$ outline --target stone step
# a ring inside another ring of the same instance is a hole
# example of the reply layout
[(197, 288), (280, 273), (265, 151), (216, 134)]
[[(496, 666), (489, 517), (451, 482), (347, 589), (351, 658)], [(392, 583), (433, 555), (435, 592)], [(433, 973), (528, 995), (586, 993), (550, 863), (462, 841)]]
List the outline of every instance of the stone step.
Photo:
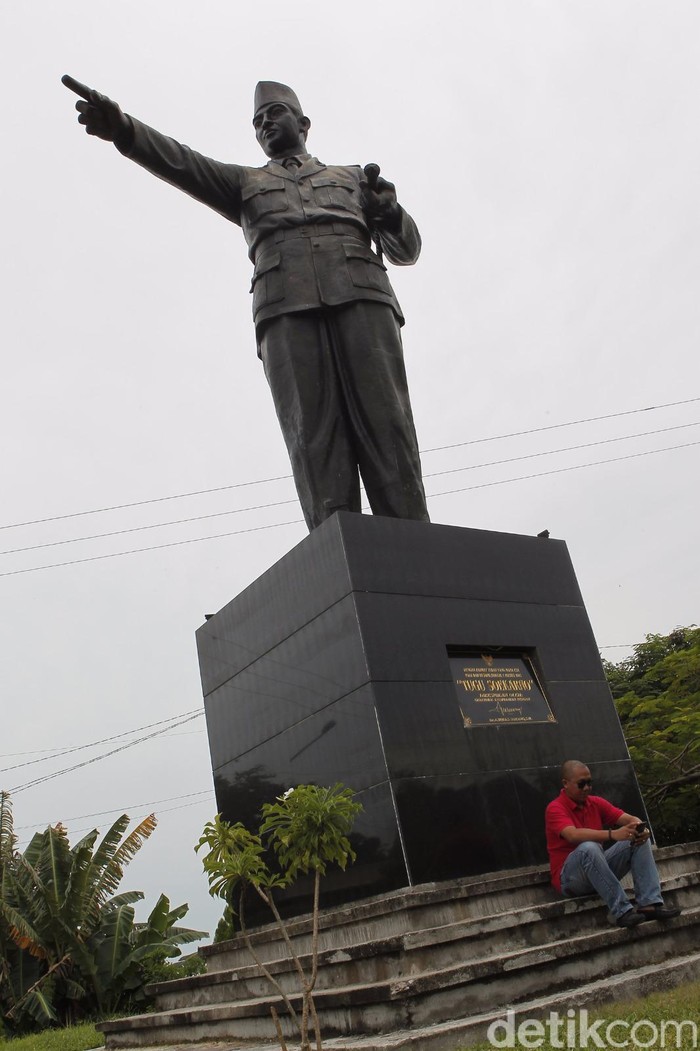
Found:
[(411, 1022), (415, 1025), (429, 1025), (460, 1014), (484, 1011), (494, 1003), (516, 1003), (520, 1000), (539, 996), (556, 989), (567, 989), (606, 975), (613, 975), (627, 968), (665, 960), (696, 949), (700, 927), (700, 908), (693, 908), (675, 920), (673, 929), (651, 923), (631, 932), (612, 927), (483, 961), (464, 967), (460, 965), (405, 980), (400, 986), (395, 982), (391, 993), (411, 999)]
[[(631, 969), (651, 965), (665, 974), (672, 959), (694, 953), (700, 931), (700, 844), (689, 844), (656, 852), (665, 899), (684, 906), (684, 914), (668, 924), (648, 923), (630, 931), (611, 926), (597, 897), (563, 900), (548, 886), (548, 874), (542, 867), (407, 889), (326, 912), (321, 917), (322, 964), (315, 996), (325, 1042), (334, 1037), (352, 1044), (365, 1034), (368, 1047), (381, 1047), (390, 1034), (405, 1034), (406, 1047), (423, 1048), (413, 1040), (412, 1032), (430, 1030), (431, 1048), (445, 1019), (471, 1020), (510, 1003), (561, 996), (604, 977), (612, 984)], [(219, 959), (208, 974), (157, 986), (157, 1009), (153, 1014), (101, 1024), (108, 1048), (225, 1040), (229, 1046), (275, 1046), (269, 1005), (278, 1004), (284, 1032), (294, 1040), (294, 1029), (280, 998), (257, 972), (240, 938), (204, 952)], [(265, 953), (277, 981), (290, 994), (296, 983), (277, 930), (270, 927), (251, 932), (258, 951)], [(310, 942), (310, 916), (290, 922), (297, 952), (304, 953)], [(230, 955), (240, 961), (237, 967), (218, 969)]]
[[(315, 999), (324, 1037), (392, 1033), (439, 1024), (446, 1018), (460, 1018), (482, 1014), (494, 1004), (508, 1004), (553, 994), (651, 963), (658, 964), (694, 951), (700, 929), (700, 906), (694, 906), (668, 924), (648, 923), (629, 931), (611, 926), (540, 945), (466, 963), (462, 961), (443, 967), (385, 981), (319, 990)], [(165, 1043), (177, 1033), (178, 1042), (210, 1040), (244, 1041), (265, 1040), (270, 1032), (269, 1005), (274, 1004), (283, 1012), (279, 996), (266, 996), (198, 1007), (191, 1006), (100, 1024), (109, 1048)], [(290, 1018), (279, 1013), (285, 1035), (295, 1034)]]
[[(604, 1013), (605, 1004), (643, 997), (651, 993), (700, 979), (700, 951), (658, 963), (627, 970), (621, 974), (588, 983), (549, 995), (518, 1003), (514, 1026), (527, 1019), (547, 1019), (551, 1012), (557, 1012), (562, 1019), (569, 1010), (588, 1009), (590, 1013)], [(489, 1026), (505, 1018), (507, 1006), (496, 1010), (474, 1015), (457, 1017), (447, 1022), (421, 1027), (415, 1026), (391, 1033), (329, 1038), (323, 1040), (324, 1051), (452, 1051), (486, 1040)], [(279, 1046), (274, 1039), (263, 1042), (231, 1042), (206, 1044), (198, 1047), (197, 1051), (267, 1051)], [(179, 1051), (171, 1044), (166, 1047), (154, 1047), (151, 1051)], [(616, 1031), (615, 1039), (622, 1040), (626, 1035)], [(588, 1046), (595, 1046), (591, 1038)]]
[[(339, 985), (371, 984), (449, 965), (456, 959), (467, 962), (561, 940), (573, 933), (593, 932), (607, 925), (606, 915), (597, 898), (589, 897), (572, 900), (559, 900), (478, 919), (464, 921), (396, 936), (377, 942), (363, 942), (341, 949), (330, 949), (320, 953), (317, 989), (335, 988)], [(156, 997), (157, 1010), (171, 1010), (189, 1005), (197, 1006), (265, 996), (271, 989), (268, 981), (249, 957), (247, 965), (236, 970), (220, 971), (150, 986), (148, 992)], [(681, 891), (683, 904), (700, 906), (700, 884), (695, 876), (681, 875), (662, 881), (664, 899), (674, 905)], [(268, 962), (269, 970), (287, 994), (297, 988), (296, 972), (290, 957)], [(310, 956), (304, 955), (299, 959), (308, 974), (311, 966)]]
[[(326, 910), (320, 915), (319, 944), (321, 950), (343, 949), (362, 942), (379, 941), (421, 929), (433, 928), (553, 902), (559, 898), (550, 883), (548, 868), (537, 866), (488, 875), (402, 889), (335, 909)], [(249, 965), (250, 954), (240, 933), (233, 940), (200, 949), (209, 972), (236, 970)], [(658, 869), (662, 878), (685, 873), (700, 872), (700, 842), (659, 849), (655, 854)], [(276, 924), (269, 924), (250, 932), (256, 950), (264, 962), (275, 960), (287, 954)], [(296, 952), (303, 954), (311, 950), (311, 916), (305, 915), (290, 921), (288, 925), (291, 940)]]
[[(508, 873), (409, 888), (323, 912), (319, 924), (319, 943), (322, 948), (341, 948), (359, 941), (378, 940), (431, 926), (444, 924), (551, 900), (554, 895), (547, 876), (541, 868), (516, 870)], [(247, 963), (250, 955), (241, 934), (228, 941), (200, 949), (209, 970), (228, 970)], [(271, 923), (256, 928), (250, 932), (252, 940), (264, 959), (276, 959), (281, 953), (282, 938), (276, 924)], [(289, 934), (296, 951), (309, 952), (311, 939), (311, 915), (305, 914), (288, 921)]]

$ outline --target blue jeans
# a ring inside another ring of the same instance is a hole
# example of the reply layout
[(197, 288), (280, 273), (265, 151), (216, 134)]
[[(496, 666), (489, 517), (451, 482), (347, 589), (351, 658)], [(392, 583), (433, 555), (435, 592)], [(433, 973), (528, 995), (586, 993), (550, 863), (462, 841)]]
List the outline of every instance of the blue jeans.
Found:
[(649, 840), (635, 847), (629, 841), (617, 841), (605, 851), (599, 843), (583, 842), (568, 856), (561, 872), (561, 891), (567, 897), (598, 893), (616, 920), (632, 907), (619, 880), (631, 870), (636, 902), (639, 907), (662, 903), (659, 878)]

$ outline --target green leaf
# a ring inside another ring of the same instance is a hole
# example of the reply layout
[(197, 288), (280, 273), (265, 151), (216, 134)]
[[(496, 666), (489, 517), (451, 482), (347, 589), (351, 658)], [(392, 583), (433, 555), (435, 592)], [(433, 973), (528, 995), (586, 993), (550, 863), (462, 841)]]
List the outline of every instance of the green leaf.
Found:
[(56, 1013), (51, 999), (41, 988), (37, 988), (27, 995), (25, 1003), (26, 1011), (37, 1021), (45, 1025), (49, 1023), (58, 1021), (58, 1017)]

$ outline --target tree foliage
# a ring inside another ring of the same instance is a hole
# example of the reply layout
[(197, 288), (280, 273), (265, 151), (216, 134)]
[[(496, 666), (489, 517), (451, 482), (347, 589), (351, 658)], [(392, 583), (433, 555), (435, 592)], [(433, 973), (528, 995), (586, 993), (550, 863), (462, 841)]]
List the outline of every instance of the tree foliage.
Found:
[(219, 920), (215, 932), (213, 942), (215, 944), (230, 940), (234, 937), (236, 929), (236, 913), (228, 902), (224, 908), (223, 914)]
[(604, 661), (605, 669), (658, 843), (670, 843), (700, 838), (700, 627), (677, 628), (667, 636), (652, 634), (634, 648), (634, 656), (616, 665)]
[(143, 997), (145, 962), (156, 953), (180, 956), (179, 945), (205, 937), (205, 933), (175, 926), (187, 911), (187, 904), (171, 910), (167, 896), (161, 895), (145, 923), (136, 923), (133, 903), (143, 898), (142, 891), (117, 892), (125, 867), (156, 828), (155, 815), (148, 816), (128, 834), (129, 816), (121, 815), (98, 843), (98, 830), (92, 831), (71, 848), (66, 828), (60, 823), (34, 835), (24, 852), (17, 851), (9, 795), (0, 792), (0, 1010), (7, 1028), (17, 1032), (54, 1024), (65, 1024), (87, 1015), (104, 1015)]
[[(321, 877), (329, 864), (336, 864), (343, 869), (356, 858), (348, 837), (356, 816), (362, 809), (351, 790), (338, 784), (330, 788), (300, 784), (262, 807), (262, 822), (257, 833), (250, 832), (241, 822), (231, 825), (218, 815), (207, 824), (195, 850), (209, 848), (202, 859), (212, 895), (221, 897), (228, 903), (221, 923), (231, 932), (233, 919), (232, 894), (239, 891), (239, 919), (246, 944), (260, 970), (282, 998), (299, 1031), (302, 1051), (310, 1050), (309, 1031), (313, 1023), (317, 1051), (321, 1051), (321, 1036), (313, 998), (318, 968), (318, 926)], [(298, 977), (301, 996), (301, 1014), (258, 956), (245, 928), (244, 908), (245, 892), (250, 886), (270, 908), (281, 932)], [(289, 886), (298, 876), (310, 872), (314, 874), (311, 965), (306, 971), (294, 948), (273, 896), (274, 890)], [(275, 1008), (270, 1007), (281, 1048), (287, 1051)], [(277, 861), (276, 870), (269, 865), (269, 851)]]

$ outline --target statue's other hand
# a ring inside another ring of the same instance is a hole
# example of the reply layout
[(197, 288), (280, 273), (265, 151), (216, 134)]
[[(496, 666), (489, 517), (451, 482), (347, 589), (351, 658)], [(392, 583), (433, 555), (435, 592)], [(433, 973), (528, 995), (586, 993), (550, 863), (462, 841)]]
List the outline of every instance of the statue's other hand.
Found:
[(400, 224), (400, 209), (398, 203), (394, 184), (386, 180), (379, 175), (379, 166), (375, 164), (367, 164), (364, 169), (365, 178), (360, 183), (362, 206), (368, 221), (372, 224), (385, 227), (389, 229)]
[(76, 108), (79, 113), (78, 122), (84, 126), (87, 134), (96, 136), (106, 141), (112, 142), (128, 134), (131, 128), (129, 121), (117, 103), (65, 74), (62, 78), (62, 83), (81, 97), (81, 101), (76, 102)]

